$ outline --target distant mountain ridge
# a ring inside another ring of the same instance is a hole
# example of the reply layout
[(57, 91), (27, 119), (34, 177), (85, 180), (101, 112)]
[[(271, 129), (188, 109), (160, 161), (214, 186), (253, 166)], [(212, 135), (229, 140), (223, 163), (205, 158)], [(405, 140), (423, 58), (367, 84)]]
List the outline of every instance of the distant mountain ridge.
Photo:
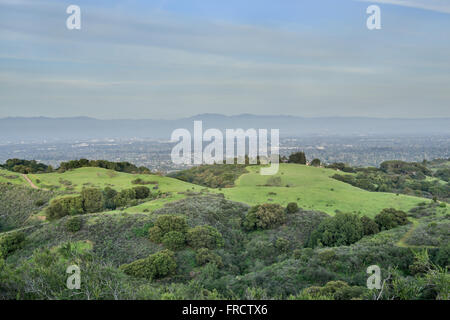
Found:
[(425, 118), (421, 119), (379, 118), (349, 117), (330, 117), (308, 118), (286, 115), (263, 115), (243, 114), (230, 116), (208, 113), (172, 120), (144, 119), (122, 119), (104, 120), (87, 117), (70, 117), (60, 118), (38, 117), (16, 117), (0, 118), (0, 142), (5, 142), (69, 140), (103, 139), (112, 138), (117, 139), (140, 138), (169, 140), (173, 130), (179, 128), (185, 128), (193, 132), (193, 120), (203, 120), (203, 129), (214, 128), (223, 130), (240, 128), (245, 129), (253, 128), (258, 129), (280, 129), (280, 135), (293, 137), (317, 135), (445, 135), (450, 134), (450, 118)]

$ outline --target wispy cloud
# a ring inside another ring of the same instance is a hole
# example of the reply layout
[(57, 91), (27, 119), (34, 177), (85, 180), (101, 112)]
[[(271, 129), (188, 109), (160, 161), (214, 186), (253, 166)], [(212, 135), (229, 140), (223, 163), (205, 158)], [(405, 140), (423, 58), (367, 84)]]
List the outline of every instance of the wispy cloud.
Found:
[[(348, 13), (345, 8), (335, 7), (324, 13), (321, 6), (314, 14), (321, 18), (305, 27), (282, 22), (278, 25), (218, 19), (211, 17), (196, 17), (183, 13), (166, 11), (172, 1), (154, 1), (154, 9), (136, 14), (136, 8), (118, 9), (112, 5), (99, 6), (90, 1), (79, 1), (82, 9), (82, 29), (76, 32), (65, 29), (65, 4), (59, 1), (19, 0), (0, 0), (0, 117), (14, 115), (47, 115), (70, 116), (74, 111), (97, 117), (129, 117), (131, 113), (139, 117), (176, 117), (204, 112), (235, 113), (283, 113), (309, 116), (332, 115), (411, 116), (448, 115), (450, 76), (450, 43), (441, 40), (447, 36), (450, 24), (444, 21), (436, 28), (431, 20), (421, 21), (421, 28), (413, 30), (404, 27), (408, 17), (400, 17), (378, 33), (366, 30), (360, 4), (353, 0), (342, 1), (355, 9), (354, 21), (340, 17)], [(321, 15), (328, 15), (331, 21), (326, 21)], [(336, 0), (322, 0), (329, 3)]]

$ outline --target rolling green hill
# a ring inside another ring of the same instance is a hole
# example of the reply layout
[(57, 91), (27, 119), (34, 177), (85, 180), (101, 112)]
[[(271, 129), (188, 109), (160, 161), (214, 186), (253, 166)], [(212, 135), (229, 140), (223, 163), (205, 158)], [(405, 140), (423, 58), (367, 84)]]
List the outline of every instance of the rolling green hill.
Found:
[(9, 171), (4, 169), (0, 169), (0, 183), (10, 183), (18, 185), (25, 185), (27, 184), (24, 178), (18, 173)]
[(299, 206), (305, 209), (322, 211), (334, 216), (336, 210), (346, 212), (359, 213), (373, 217), (384, 208), (390, 207), (407, 211), (424, 201), (430, 202), (422, 198), (391, 193), (371, 192), (357, 188), (331, 178), (336, 172), (335, 170), (294, 164), (280, 164), (280, 170), (276, 176), (260, 176), (258, 166), (247, 167), (248, 173), (239, 177), (234, 188), (221, 189), (227, 199), (246, 203), (252, 205), (266, 202), (273, 203), (278, 203), (284, 206), (291, 202), (297, 202)]
[[(101, 188), (110, 187), (118, 191), (136, 186), (132, 181), (139, 178), (143, 180), (151, 183), (147, 185), (150, 189), (157, 187), (160, 192), (168, 194), (161, 198), (133, 207), (125, 209), (127, 211), (135, 213), (154, 210), (163, 207), (166, 203), (184, 198), (186, 192), (199, 192), (206, 188), (172, 178), (157, 175), (145, 174), (133, 174), (123, 173), (101, 168), (91, 167), (85, 167), (60, 173), (55, 172), (51, 173), (33, 174), (27, 174), (28, 178), (40, 189), (47, 190), (54, 190), (54, 198), (63, 196), (67, 194), (80, 192), (83, 187), (96, 187)], [(29, 186), (31, 185), (19, 174), (4, 170), (1, 170), (0, 182), (11, 182), (18, 185)], [(43, 210), (38, 215), (44, 215)], [(10, 178), (14, 176), (18, 178)]]
[[(277, 203), (285, 206), (290, 202), (297, 202), (299, 206), (307, 210), (317, 210), (333, 215), (338, 211), (357, 213), (373, 217), (383, 209), (390, 207), (406, 211), (427, 200), (416, 197), (391, 193), (371, 192), (357, 188), (343, 182), (331, 178), (336, 170), (293, 164), (281, 164), (278, 174), (274, 176), (263, 176), (259, 174), (260, 166), (250, 166), (246, 168), (248, 172), (240, 176), (235, 182), (235, 186), (230, 188), (212, 189), (164, 176), (143, 174), (128, 174), (100, 168), (89, 167), (72, 170), (61, 173), (28, 174), (29, 179), (39, 188), (53, 190), (60, 194), (80, 192), (83, 187), (95, 187), (102, 188), (109, 187), (119, 190), (133, 187), (132, 181), (138, 178), (150, 182), (147, 186), (151, 188), (158, 185), (158, 190), (164, 193), (170, 193), (165, 197), (150, 201), (124, 210), (130, 213), (135, 213), (151, 211), (162, 207), (167, 203), (184, 198), (186, 193), (203, 191), (215, 193), (223, 193), (226, 199), (253, 205), (264, 203)], [(4, 170), (0, 171), (0, 182), (11, 182), (15, 184), (30, 185), (21, 175)]]
[[(82, 168), (71, 170), (61, 173), (28, 174), (28, 177), (40, 188), (57, 188), (57, 190), (81, 191), (83, 187), (93, 187), (104, 188), (108, 186), (117, 190), (129, 188), (133, 186), (132, 181), (138, 178), (152, 183), (147, 186), (152, 187), (156, 184), (162, 192), (174, 192), (185, 191), (196, 187), (195, 185), (171, 178), (156, 175), (142, 174), (131, 174), (119, 172), (101, 168), (91, 167)], [(196, 186), (200, 190), (201, 187)]]

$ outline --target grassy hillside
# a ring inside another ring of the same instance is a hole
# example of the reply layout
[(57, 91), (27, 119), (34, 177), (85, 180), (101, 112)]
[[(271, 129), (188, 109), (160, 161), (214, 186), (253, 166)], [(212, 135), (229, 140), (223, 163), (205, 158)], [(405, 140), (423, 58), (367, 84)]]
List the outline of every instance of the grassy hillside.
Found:
[[(93, 167), (86, 167), (67, 171), (63, 173), (57, 173), (27, 174), (28, 178), (40, 189), (54, 191), (54, 198), (68, 194), (77, 193), (81, 191), (83, 187), (94, 187), (101, 188), (110, 187), (118, 191), (137, 186), (131, 182), (138, 179), (151, 183), (145, 185), (150, 189), (157, 188), (157, 190), (163, 193), (168, 193), (161, 198), (132, 207), (126, 209), (127, 212), (136, 213), (148, 212), (163, 207), (166, 203), (181, 199), (185, 197), (187, 193), (198, 193), (206, 188), (169, 177), (149, 174), (133, 174), (118, 172), (106, 169)], [(29, 183), (20, 175), (7, 171), (3, 171), (5, 173), (17, 176), (15, 183), (30, 187)], [(43, 216), (45, 211), (41, 211), (38, 215)]]
[[(29, 174), (28, 177), (40, 188), (54, 188), (58, 190), (74, 191), (79, 192), (84, 187), (93, 187), (104, 188), (108, 186), (119, 191), (133, 186), (132, 181), (138, 178), (153, 183), (148, 185), (150, 188), (157, 185), (162, 192), (178, 192), (187, 190), (197, 186), (175, 179), (157, 175), (141, 174), (133, 174), (123, 173), (101, 168), (91, 167), (86, 167), (68, 171), (61, 173)], [(200, 186), (196, 188), (200, 191)]]
[(38, 212), (48, 203), (49, 199), (53, 196), (52, 192), (43, 190), (36, 190), (28, 187), (15, 184), (9, 185), (4, 183), (0, 183), (0, 232), (22, 227), (32, 222), (29, 218), (34, 214)]
[[(132, 181), (139, 178), (153, 183), (146, 185), (151, 188), (158, 185), (158, 191), (171, 193), (166, 197), (158, 199), (125, 209), (128, 213), (139, 213), (151, 211), (161, 208), (167, 203), (184, 198), (186, 193), (198, 193), (204, 191), (216, 193), (224, 193), (226, 199), (253, 205), (264, 203), (277, 203), (285, 206), (290, 202), (297, 202), (299, 206), (307, 210), (323, 211), (333, 216), (338, 211), (359, 213), (373, 217), (384, 208), (391, 207), (407, 211), (424, 201), (431, 201), (416, 197), (389, 193), (369, 192), (331, 178), (336, 170), (292, 164), (281, 164), (278, 174), (274, 176), (263, 176), (259, 174), (259, 166), (253, 166), (247, 167), (248, 173), (241, 175), (235, 182), (235, 186), (231, 188), (215, 189), (210, 189), (172, 178), (155, 175), (122, 173), (100, 168), (86, 167), (59, 173), (29, 174), (28, 176), (38, 188), (55, 190), (61, 193), (72, 193), (79, 192), (84, 187), (95, 187), (104, 188), (108, 186), (118, 190), (129, 188), (133, 186)], [(29, 184), (19, 175), (17, 175), (16, 183), (27, 185)], [(14, 173), (5, 172), (14, 176)]]
[(294, 164), (281, 164), (278, 174), (274, 176), (264, 176), (259, 174), (259, 166), (247, 167), (248, 173), (241, 176), (235, 183), (235, 188), (221, 189), (227, 199), (246, 203), (252, 205), (265, 202), (278, 203), (284, 206), (291, 202), (297, 202), (299, 206), (305, 209), (322, 211), (332, 215), (338, 210), (345, 212), (359, 213), (373, 217), (383, 209), (390, 207), (407, 211), (425, 200), (414, 196), (398, 195), (391, 193), (369, 192), (331, 178), (336, 172), (335, 170)]
[(24, 178), (18, 173), (9, 171), (4, 169), (0, 169), (0, 183), (9, 183), (17, 185), (25, 185), (27, 184)]

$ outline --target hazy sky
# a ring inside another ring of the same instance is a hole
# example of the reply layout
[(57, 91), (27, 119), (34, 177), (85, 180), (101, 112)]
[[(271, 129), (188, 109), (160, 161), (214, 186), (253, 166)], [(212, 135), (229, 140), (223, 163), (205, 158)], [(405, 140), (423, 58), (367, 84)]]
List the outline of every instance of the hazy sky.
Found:
[[(100, 118), (175, 118), (202, 113), (245, 114), (286, 114), (303, 116), (450, 117), (450, 0), (374, 0), (370, 1), (342, 0), (145, 0), (74, 0), (68, 1), (36, 0), (0, 0), (0, 117), (17, 116), (88, 116)], [(382, 29), (369, 31), (366, 26), (366, 9), (371, 3), (381, 6)], [(71, 3), (81, 6), (81, 30), (66, 29), (67, 8)]]

